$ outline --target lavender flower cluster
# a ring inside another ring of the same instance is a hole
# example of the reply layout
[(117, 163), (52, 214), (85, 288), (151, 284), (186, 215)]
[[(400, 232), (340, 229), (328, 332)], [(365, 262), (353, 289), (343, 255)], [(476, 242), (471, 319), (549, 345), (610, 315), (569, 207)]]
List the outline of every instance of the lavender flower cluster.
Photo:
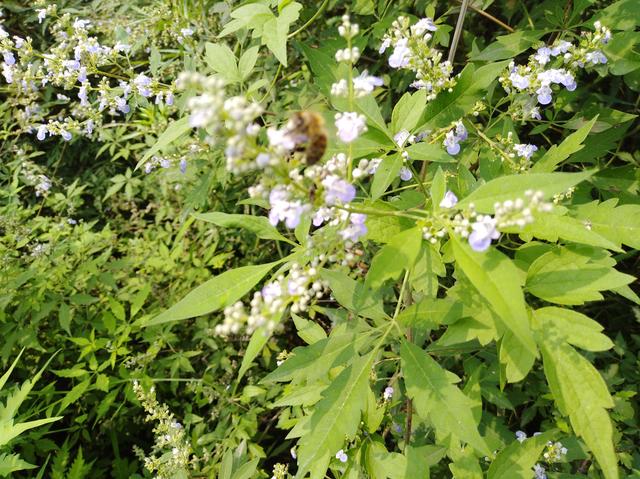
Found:
[(487, 250), (493, 240), (500, 238), (500, 230), (513, 227), (522, 228), (534, 221), (534, 212), (550, 212), (553, 204), (545, 202), (543, 192), (527, 190), (522, 198), (495, 203), (494, 208), (494, 216), (477, 213), (473, 204), (469, 205), (468, 209), (454, 214), (450, 211), (455, 209), (458, 202), (456, 195), (448, 190), (438, 206), (447, 213), (444, 215), (436, 216), (423, 226), (423, 237), (434, 244), (446, 236), (448, 230), (451, 229), (457, 235), (468, 240), (470, 247), (475, 251), (482, 252)]
[(577, 88), (576, 77), (579, 69), (598, 66), (607, 63), (607, 59), (601, 48), (611, 40), (611, 31), (599, 22), (594, 22), (595, 32), (583, 32), (577, 44), (561, 39), (556, 40), (552, 45), (545, 45), (538, 48), (535, 54), (531, 55), (526, 65), (516, 65), (514, 61), (509, 65), (508, 69), (499, 79), (505, 90), (511, 95), (520, 97), (520, 101), (516, 103), (517, 109), (524, 118), (541, 119), (539, 105), (548, 105), (553, 101), (554, 85), (560, 85), (570, 92)]
[[(69, 142), (74, 135), (92, 136), (95, 130), (103, 125), (104, 112), (113, 117), (131, 112), (130, 102), (134, 93), (140, 97), (149, 98), (153, 97), (156, 104), (172, 105), (174, 100), (173, 87), (163, 85), (143, 73), (136, 73), (132, 68), (119, 74), (105, 73), (104, 68), (128, 62), (131, 45), (120, 42), (110, 45), (102, 44), (92, 32), (93, 24), (86, 19), (74, 18), (67, 12), (47, 24), (53, 43), (46, 52), (39, 52), (33, 49), (32, 39), (9, 34), (0, 23), (0, 52), (2, 56), (1, 71), (9, 93), (9, 101), (22, 132), (35, 134), (38, 140), (43, 141), (48, 136), (59, 136)], [(39, 22), (58, 12), (54, 4), (37, 10)], [(49, 86), (56, 88), (56, 101), (48, 104), (43, 100)]]
[(379, 53), (383, 53), (392, 46), (393, 50), (388, 60), (389, 66), (396, 69), (406, 69), (415, 73), (417, 79), (411, 84), (414, 88), (427, 90), (427, 100), (433, 100), (440, 91), (452, 89), (456, 82), (452, 75), (453, 68), (450, 62), (442, 60), (442, 53), (432, 46), (433, 33), (438, 28), (431, 18), (423, 18), (412, 26), (409, 18), (400, 15), (393, 23), (389, 31), (383, 38)]

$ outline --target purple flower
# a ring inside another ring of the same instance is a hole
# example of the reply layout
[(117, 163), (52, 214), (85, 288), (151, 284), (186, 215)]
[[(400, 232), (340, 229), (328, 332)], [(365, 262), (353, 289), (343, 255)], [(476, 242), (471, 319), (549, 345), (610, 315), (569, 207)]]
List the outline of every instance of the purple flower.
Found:
[(185, 160), (184, 158), (180, 160), (179, 164), (179, 168), (182, 174), (186, 174), (187, 164), (186, 158)]
[(402, 181), (409, 181), (412, 177), (413, 176), (411, 170), (403, 165), (399, 171), (399, 175)]
[(546, 85), (543, 85), (536, 91), (537, 95), (537, 99), (540, 104), (545, 105), (551, 103), (552, 99), (552, 91), (550, 87)]
[(48, 130), (47, 125), (42, 125), (38, 126), (37, 134), (36, 136), (39, 141), (41, 141), (45, 140)]
[(449, 209), (455, 207), (458, 201), (457, 197), (452, 191), (448, 190), (445, 194), (439, 205), (441, 207), (439, 208)]
[(6, 51), (2, 53), (4, 54), (3, 55), (4, 61), (7, 65), (11, 66), (15, 64), (16, 61), (14, 56), (12, 52)]
[(471, 225), (472, 232), (470, 234), (468, 240), (471, 247), (474, 251), (482, 252), (487, 250), (491, 243), (492, 239), (496, 239), (501, 235), (496, 229), (495, 221), (492, 217), (479, 215), (476, 222)]
[(458, 143), (458, 139), (452, 130), (447, 133), (443, 142), (443, 144), (450, 155), (457, 155), (460, 151), (460, 146)]
[(366, 215), (362, 214), (352, 213), (349, 218), (350, 218), (350, 225), (341, 231), (339, 233), (343, 240), (348, 240), (354, 242), (358, 241), (360, 237), (367, 233), (367, 228), (365, 224), (366, 219)]
[(293, 229), (299, 224), (301, 216), (309, 209), (308, 205), (304, 205), (298, 200), (290, 201), (290, 196), (284, 187), (278, 186), (271, 191), (269, 198), (271, 208), (269, 215), (269, 220), (272, 225), (276, 226), (280, 221), (284, 221), (287, 228)]
[(354, 186), (346, 181), (335, 175), (329, 175), (321, 182), (325, 189), (325, 200), (326, 204), (330, 205), (349, 203), (355, 198), (356, 190)]

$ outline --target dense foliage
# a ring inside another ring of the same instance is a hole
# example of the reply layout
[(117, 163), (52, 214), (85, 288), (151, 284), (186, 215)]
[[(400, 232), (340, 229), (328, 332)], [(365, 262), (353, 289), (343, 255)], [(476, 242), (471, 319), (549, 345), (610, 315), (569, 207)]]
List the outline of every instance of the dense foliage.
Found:
[(640, 251), (640, 151), (637, 116), (640, 103), (640, 6), (636, 0), (458, 1), (360, 0), (154, 1), (10, 0), (1, 4), (0, 29), (0, 376), (0, 477), (93, 478), (423, 478), (640, 478), (640, 302), (635, 281)]

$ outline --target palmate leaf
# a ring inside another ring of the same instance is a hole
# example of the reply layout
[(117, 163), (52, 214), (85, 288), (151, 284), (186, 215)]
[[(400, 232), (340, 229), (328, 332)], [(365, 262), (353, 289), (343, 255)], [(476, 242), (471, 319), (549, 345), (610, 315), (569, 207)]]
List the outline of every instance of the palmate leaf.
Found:
[(311, 479), (324, 479), (331, 458), (343, 446), (345, 439), (353, 437), (356, 433), (361, 420), (361, 415), (366, 406), (369, 376), (375, 353), (373, 352), (355, 360), (337, 376), (323, 394), (323, 398), (316, 404), (307, 425), (308, 431), (299, 441), (298, 458), (298, 471), (295, 478), (304, 478), (309, 472)]
[(584, 148), (584, 141), (593, 127), (598, 117), (595, 117), (565, 139), (558, 145), (554, 145), (546, 152), (544, 156), (540, 159), (532, 166), (531, 171), (535, 173), (546, 173), (554, 171), (560, 163), (570, 157), (570, 155)]
[(500, 352), (501, 362), (506, 363), (506, 378), (511, 382), (519, 381), (527, 374), (538, 354), (536, 346), (529, 324), (528, 315), (521, 286), (522, 281), (519, 272), (510, 259), (493, 248), (484, 253), (477, 253), (455, 236), (450, 234), (454, 255), (458, 265), (473, 285), (489, 304), (498, 316), (502, 327), (507, 330)]
[(473, 403), (459, 388), (454, 385), (456, 381), (455, 376), (444, 369), (424, 351), (416, 345), (404, 341), (401, 348), (403, 372), (409, 397), (413, 398), (413, 403), (419, 416), (430, 421), (433, 425), (439, 437), (445, 437), (451, 434), (470, 445), (479, 452), (486, 455), (490, 455), (491, 451), (479, 433), (471, 410)]

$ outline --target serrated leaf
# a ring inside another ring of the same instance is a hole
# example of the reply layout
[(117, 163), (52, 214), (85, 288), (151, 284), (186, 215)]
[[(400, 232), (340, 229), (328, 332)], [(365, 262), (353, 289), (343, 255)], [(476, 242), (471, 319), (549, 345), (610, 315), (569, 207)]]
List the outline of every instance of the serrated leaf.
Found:
[(563, 192), (585, 180), (594, 174), (594, 170), (577, 173), (535, 173), (519, 175), (507, 175), (492, 180), (480, 186), (458, 203), (456, 208), (466, 208), (473, 202), (477, 211), (484, 213), (493, 213), (495, 203), (520, 198), (524, 199), (524, 194), (527, 190), (536, 191), (541, 191), (546, 199)]
[(217, 225), (221, 227), (230, 228), (241, 228), (246, 229), (260, 238), (265, 239), (269, 239), (287, 242), (291, 244), (295, 244), (278, 232), (278, 231), (265, 217), (239, 214), (229, 214), (221, 212), (208, 212), (210, 213), (196, 214), (192, 215), (198, 219)]
[(618, 479), (619, 475), (613, 441), (613, 428), (606, 409), (614, 406), (605, 382), (593, 365), (566, 343), (549, 336), (542, 331), (540, 341), (545, 374), (549, 387), (562, 414), (569, 417), (575, 433), (582, 438), (595, 457), (606, 479)]
[(251, 290), (278, 262), (259, 265), (246, 266), (227, 271), (207, 281), (193, 290), (177, 303), (142, 326), (146, 327), (189, 318), (217, 311), (235, 302)]
[(331, 368), (347, 363), (356, 353), (358, 348), (370, 340), (362, 335), (357, 336), (352, 333), (334, 335), (305, 347), (297, 347), (292, 351), (293, 355), (276, 369), (262, 379), (261, 383), (289, 381), (296, 382), (306, 381), (310, 383), (326, 375)]
[(510, 382), (518, 381), (524, 377), (527, 373), (537, 355), (537, 348), (530, 329), (527, 311), (521, 286), (522, 282), (518, 271), (509, 258), (492, 248), (484, 253), (478, 253), (471, 250), (469, 246), (452, 234), (451, 239), (454, 254), (457, 264), (482, 296), (486, 299), (500, 319), (501, 324), (511, 332), (513, 336), (509, 341), (515, 342), (522, 347), (519, 355), (509, 354), (510, 361), (507, 365), (507, 377)]
[(559, 145), (554, 145), (532, 166), (531, 171), (535, 173), (553, 172), (559, 164), (584, 147), (583, 143), (597, 120), (598, 116), (596, 116), (576, 131), (563, 140)]
[(408, 394), (412, 399), (417, 412), (424, 420), (428, 419), (434, 426), (438, 436), (444, 438), (452, 434), (485, 455), (490, 455), (491, 451), (479, 433), (471, 411), (473, 402), (456, 387), (447, 371), (441, 368), (430, 356), (417, 346), (405, 341), (401, 347), (401, 354), (404, 376)]
[(577, 206), (575, 211), (578, 218), (591, 227), (592, 231), (603, 236), (611, 241), (617, 246), (624, 244), (635, 249), (640, 249), (640, 205), (635, 204), (631, 204), (616, 206), (618, 200), (613, 199), (603, 202), (599, 202), (595, 201), (587, 204)]
[(0, 476), (3, 477), (9, 476), (12, 473), (18, 471), (37, 468), (38, 467), (23, 460), (22, 460), (18, 454), (12, 454), (4, 453), (0, 455)]
[(603, 326), (581, 313), (567, 309), (555, 307), (544, 307), (534, 311), (534, 317), (539, 323), (539, 327), (543, 329), (546, 333), (559, 341), (563, 341), (585, 350), (592, 351), (603, 351), (611, 349), (614, 345), (613, 343), (606, 335), (602, 334)]
[(530, 293), (547, 301), (559, 304), (575, 305), (582, 304), (587, 301), (595, 301), (603, 298), (600, 291), (608, 290), (624, 286), (634, 281), (634, 277), (617, 271), (608, 265), (597, 262), (590, 262), (590, 258), (576, 253), (565, 248), (557, 248), (546, 253), (535, 260), (529, 268), (526, 284), (526, 290)]
[(298, 471), (295, 478), (301, 479), (309, 472), (311, 479), (324, 479), (331, 458), (343, 446), (345, 439), (354, 438), (360, 424), (362, 411), (365, 409), (369, 379), (374, 353), (370, 353), (353, 361), (351, 365), (344, 369), (324, 392), (323, 397), (315, 406), (309, 422), (309, 432), (300, 439), (298, 450)]

